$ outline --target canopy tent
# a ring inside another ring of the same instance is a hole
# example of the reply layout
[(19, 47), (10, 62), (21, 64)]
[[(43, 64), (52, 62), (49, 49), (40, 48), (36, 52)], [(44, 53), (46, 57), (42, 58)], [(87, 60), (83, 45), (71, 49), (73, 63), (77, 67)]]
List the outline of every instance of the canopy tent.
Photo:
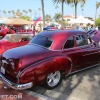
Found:
[(0, 24), (2, 24), (6, 22), (8, 20), (0, 20)]
[(24, 20), (25, 19), (17, 18), (13, 18), (15, 19), (10, 19), (6, 22), (4, 23), (7, 24), (20, 25), (28, 24), (32, 24), (32, 22)]
[(68, 23), (73, 24), (77, 23), (81, 23), (88, 24), (86, 23), (94, 24), (94, 22), (85, 18), (84, 17), (80, 15), (79, 17), (68, 22)]

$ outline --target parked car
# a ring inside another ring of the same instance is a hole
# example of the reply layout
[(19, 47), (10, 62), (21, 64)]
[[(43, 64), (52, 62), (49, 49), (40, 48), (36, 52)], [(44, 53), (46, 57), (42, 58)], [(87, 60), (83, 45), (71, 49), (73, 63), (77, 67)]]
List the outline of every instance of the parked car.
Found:
[(8, 34), (4, 37), (2, 37), (4, 38), (0, 40), (0, 55), (5, 51), (8, 49), (10, 49), (16, 47), (22, 46), (28, 44), (28, 43), (32, 37), (33, 36), (31, 36), (28, 34)]
[(2, 54), (1, 61), (1, 67), (0, 78), (4, 83), (6, 85), (14, 89), (19, 90), (30, 88), (33, 86), (39, 85), (42, 84), (48, 89), (53, 89), (59, 85), (63, 78), (64, 77), (68, 75), (82, 70), (85, 69), (99, 65), (100, 61), (100, 46), (98, 45), (94, 45), (94, 44), (91, 40), (91, 38), (88, 38), (87, 33), (84, 32), (79, 30), (58, 30), (52, 31), (48, 30), (50, 31), (44, 31), (36, 35), (27, 45), (10, 49), (6, 51)]

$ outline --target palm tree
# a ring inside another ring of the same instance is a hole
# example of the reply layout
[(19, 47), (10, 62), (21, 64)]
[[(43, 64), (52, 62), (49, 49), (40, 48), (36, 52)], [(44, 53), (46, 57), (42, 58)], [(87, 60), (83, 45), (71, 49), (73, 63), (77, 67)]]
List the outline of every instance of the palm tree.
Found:
[(82, 15), (83, 17), (83, 12), (84, 8), (83, 10), (84, 6), (84, 4), (83, 2), (80, 6), (82, 11)]
[(95, 17), (95, 21), (94, 24), (97, 24), (95, 22), (96, 22), (97, 10), (100, 6), (100, 2), (96, 2), (96, 8)]
[(4, 15), (6, 18), (6, 11), (3, 10)]
[(19, 8), (17, 11), (18, 12), (20, 12)]
[(10, 15), (11, 11), (8, 11), (9, 15), (10, 18)]
[(35, 17), (36, 18), (37, 11), (36, 10), (34, 11)]
[(13, 10), (11, 11), (13, 16), (15, 17), (15, 11)]
[(23, 11), (25, 15), (25, 10), (23, 10)]
[(74, 15), (74, 10), (73, 7), (74, 9), (74, 4), (72, 2), (71, 7), (73, 11), (73, 17), (75, 14)]
[(40, 12), (41, 8), (38, 8), (39, 14), (39, 18), (40, 16)]
[(64, 10), (64, 2), (65, 4), (66, 0), (53, 0), (54, 3), (61, 3), (62, 5), (62, 21), (61, 26), (63, 26), (63, 22)]
[(42, 9), (43, 19), (43, 27), (45, 27), (45, 16), (44, 5), (44, 0), (41, 0)]
[(45, 20), (48, 21), (52, 21), (52, 20), (51, 16), (47, 14), (45, 17)]
[(56, 19), (54, 20), (59, 23), (60, 20), (62, 16), (60, 13), (55, 13), (55, 16), (52, 18)]
[(27, 15), (28, 11), (25, 11), (27, 17)]
[(30, 17), (32, 17), (32, 10), (31, 9), (27, 10), (30, 12)]
[(57, 8), (57, 14), (58, 12), (58, 8), (60, 7), (56, 5), (55, 8), (56, 10)]
[(65, 1), (69, 4), (72, 4), (73, 2), (75, 9), (75, 19), (77, 16), (77, 7), (78, 3), (84, 3), (84, 5), (86, 0), (67, 0)]

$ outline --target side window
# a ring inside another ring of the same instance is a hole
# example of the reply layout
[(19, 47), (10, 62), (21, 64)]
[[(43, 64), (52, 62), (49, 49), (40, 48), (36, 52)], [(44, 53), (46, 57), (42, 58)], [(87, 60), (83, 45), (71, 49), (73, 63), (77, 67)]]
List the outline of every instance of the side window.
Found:
[(77, 46), (81, 46), (89, 44), (88, 43), (88, 37), (85, 35), (77, 35), (76, 38), (76, 42)]
[(64, 49), (70, 48), (74, 47), (74, 37), (70, 37), (66, 42), (64, 46)]

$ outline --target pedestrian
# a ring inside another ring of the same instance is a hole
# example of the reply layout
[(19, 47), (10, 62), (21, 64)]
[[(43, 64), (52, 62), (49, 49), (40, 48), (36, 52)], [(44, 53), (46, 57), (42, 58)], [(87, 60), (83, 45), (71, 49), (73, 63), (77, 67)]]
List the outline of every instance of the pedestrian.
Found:
[(84, 31), (83, 27), (83, 23), (80, 23), (79, 27), (77, 28), (80, 30)]

